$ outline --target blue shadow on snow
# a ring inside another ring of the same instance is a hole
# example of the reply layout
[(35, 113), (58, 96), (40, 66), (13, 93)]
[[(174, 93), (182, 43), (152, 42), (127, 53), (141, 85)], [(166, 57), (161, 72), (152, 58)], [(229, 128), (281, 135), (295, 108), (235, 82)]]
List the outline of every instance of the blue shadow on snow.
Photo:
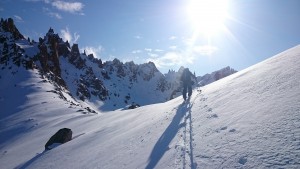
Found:
[(191, 104), (190, 103), (186, 104), (183, 104), (179, 105), (175, 115), (172, 121), (160, 137), (159, 139), (156, 143), (149, 157), (147, 167), (146, 165), (146, 169), (153, 169), (157, 164), (163, 156), (165, 153), (165, 152), (169, 150), (169, 145), (170, 143), (176, 135), (178, 131), (179, 131), (181, 127), (185, 127), (183, 126), (187, 124), (180, 124), (181, 121), (185, 115), (191, 108)]

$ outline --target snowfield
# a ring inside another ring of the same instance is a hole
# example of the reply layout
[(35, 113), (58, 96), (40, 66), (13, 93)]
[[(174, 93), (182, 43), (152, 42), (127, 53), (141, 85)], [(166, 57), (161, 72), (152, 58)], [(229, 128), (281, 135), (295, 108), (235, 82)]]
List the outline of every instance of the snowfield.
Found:
[[(239, 72), (204, 87), (195, 89), (189, 103), (183, 104), (183, 99), (179, 97), (164, 103), (149, 105), (131, 110), (118, 110), (110, 112), (83, 113), (85, 106), (63, 93), (66, 99), (60, 98), (58, 94), (53, 92), (56, 87), (50, 83), (43, 81), (35, 71), (20, 70), (12, 76), (9, 69), (1, 70), (0, 89), (0, 169), (7, 169), (17, 168), (22, 169), (92, 169), (97, 168), (114, 169), (125, 168), (123, 169), (143, 168), (173, 169), (202, 168), (208, 169), (231, 168), (300, 168), (300, 46), (295, 47)], [(50, 137), (58, 130), (66, 127), (72, 129), (74, 139), (49, 151), (44, 151), (44, 146)]]

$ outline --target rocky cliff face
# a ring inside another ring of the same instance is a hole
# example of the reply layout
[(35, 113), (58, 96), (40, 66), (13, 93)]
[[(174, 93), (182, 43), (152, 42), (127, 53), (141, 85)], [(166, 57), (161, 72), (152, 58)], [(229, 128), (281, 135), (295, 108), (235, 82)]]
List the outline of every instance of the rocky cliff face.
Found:
[[(91, 55), (87, 55), (84, 53), (80, 53), (78, 43), (71, 46), (68, 42), (64, 42), (54, 31), (51, 27), (43, 38), (39, 38), (39, 42), (30, 41), (28, 37), (27, 41), (15, 26), (12, 19), (1, 19), (0, 28), (0, 64), (2, 69), (9, 69), (12, 64), (27, 69), (38, 69), (42, 78), (46, 79), (57, 86), (57, 90), (66, 90), (74, 98), (80, 101), (87, 101), (100, 109), (115, 109), (124, 107), (131, 104), (143, 105), (163, 102), (173, 98), (180, 93), (180, 83), (179, 78), (183, 69), (182, 67), (178, 72), (174, 71), (170, 71), (165, 75), (160, 72), (152, 62), (141, 64), (136, 64), (133, 62), (122, 63), (118, 58), (112, 61), (102, 62), (102, 60)], [(198, 77), (199, 85), (204, 85), (229, 75), (237, 71), (230, 68), (226, 69), (208, 74), (202, 77)], [(16, 74), (17, 69), (11, 71)]]
[(7, 18), (9, 19), (5, 20), (1, 18), (1, 29), (5, 32), (10, 32), (13, 38), (13, 39), (17, 40), (20, 39), (24, 39), (24, 37), (19, 31), (16, 27), (12, 18)]
[(54, 30), (50, 28), (48, 32), (44, 38), (39, 38), (39, 41), (37, 45), (39, 50), (39, 52), (35, 55), (35, 59), (37, 59), (33, 61), (39, 61), (40, 68), (43, 72), (44, 73), (53, 73), (52, 77), (55, 82), (64, 87), (66, 87), (66, 85), (64, 81), (61, 77), (61, 70), (60, 66), (59, 55), (58, 53), (62, 53), (61, 49), (60, 47), (68, 45), (63, 42), (63, 40), (58, 36), (59, 35), (54, 33)]

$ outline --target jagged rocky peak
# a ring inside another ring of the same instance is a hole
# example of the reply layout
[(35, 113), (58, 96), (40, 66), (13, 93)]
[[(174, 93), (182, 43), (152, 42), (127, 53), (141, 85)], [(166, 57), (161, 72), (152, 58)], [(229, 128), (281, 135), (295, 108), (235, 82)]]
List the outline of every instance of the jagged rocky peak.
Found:
[(46, 46), (48, 50), (50, 50), (51, 53), (56, 53), (57, 57), (62, 56), (67, 56), (70, 52), (70, 45), (68, 41), (64, 42), (62, 38), (60, 38), (58, 34), (55, 33), (54, 29), (50, 27), (48, 31), (44, 37), (45, 38), (40, 37), (39, 40), (39, 46)]
[(150, 62), (142, 64), (140, 66), (141, 70), (143, 70), (142, 73), (143, 80), (144, 80), (148, 81), (154, 77), (156, 73), (160, 73), (162, 75), (153, 62)]
[(61, 76), (61, 72), (60, 59), (61, 56), (66, 57), (68, 57), (70, 53), (70, 45), (68, 42), (64, 42), (62, 38), (60, 38), (58, 34), (56, 34), (54, 30), (50, 27), (48, 31), (44, 37), (40, 37), (39, 40), (38, 47), (39, 51), (36, 56), (37, 60), (40, 62), (41, 70), (46, 73), (53, 73), (53, 76), (51, 77), (55, 82), (64, 87), (67, 87), (65, 83), (65, 82)]
[(116, 58), (112, 61), (108, 61), (104, 62), (103, 66), (110, 75), (112, 72), (116, 72), (116, 75), (120, 78), (122, 78), (129, 75), (130, 81), (135, 81), (137, 80), (137, 76), (139, 76), (144, 80), (148, 81), (154, 77), (155, 75), (155, 73), (160, 73), (153, 62), (146, 63), (142, 64), (135, 64), (133, 61), (124, 63), (119, 60), (119, 59)]
[(150, 62), (143, 64), (142, 63), (142, 67), (147, 68), (149, 68), (147, 69), (151, 72), (159, 72), (159, 71), (153, 62), (150, 61)]
[(50, 27), (47, 34), (54, 34), (54, 30)]
[(1, 27), (3, 30), (3, 31), (12, 33), (14, 39), (18, 40), (19, 39), (24, 39), (24, 37), (19, 31), (16, 27), (12, 18), (9, 18), (5, 20), (2, 17), (1, 19), (1, 23), (0, 21)]
[(53, 28), (52, 30), (51, 26), (48, 31), (44, 37), (45, 38), (40, 37), (39, 39), (39, 43), (41, 44), (44, 43), (48, 44), (51, 43), (53, 45), (58, 45), (60, 43), (65, 43), (62, 39), (62, 37), (61, 39), (57, 33), (56, 35)]
[(33, 68), (33, 65), (27, 55), (23, 55), (25, 50), (15, 43), (18, 40), (24, 40), (23, 36), (18, 30), (14, 24), (14, 23), (13, 19), (9, 18), (5, 20), (1, 17), (0, 26), (0, 64), (4, 64), (3, 65), (2, 69), (9, 65), (9, 61), (12, 61), (15, 65), (19, 67), (23, 64), (25, 68)]
[(70, 52), (71, 56), (71, 60), (73, 61), (79, 57), (80, 57), (80, 52), (78, 46), (78, 44), (73, 44), (71, 50), (71, 54)]
[(73, 46), (72, 46), (69, 59), (70, 63), (74, 64), (77, 67), (75, 68), (82, 69), (84, 67), (86, 67), (85, 60), (81, 58), (79, 49), (78, 44), (73, 44)]
[(54, 34), (54, 31), (51, 27), (48, 32), (44, 38), (40, 38), (39, 41), (38, 48), (40, 49), (40, 53), (37, 55), (40, 57), (38, 57), (41, 63), (42, 68), (44, 72), (52, 71), (55, 75), (60, 77), (61, 72), (59, 64), (58, 45), (58, 43), (62, 41), (62, 39), (57, 35), (59, 34)]
[(125, 77), (127, 75), (125, 70), (124, 65), (119, 59), (115, 58), (112, 63), (113, 65), (117, 70), (117, 76), (120, 77)]
[(69, 54), (71, 50), (70, 45), (68, 41), (64, 42), (62, 42), (58, 44), (58, 55), (61, 56), (65, 56), (69, 55)]
[[(99, 68), (103, 68), (103, 63), (101, 59), (95, 58), (93, 54), (89, 54), (87, 57), (89, 60), (98, 65)], [(86, 55), (86, 53), (84, 50), (84, 55)]]
[(181, 66), (178, 70), (178, 71), (173, 70), (169, 70), (168, 73), (165, 74), (165, 76), (166, 78), (171, 79), (174, 81), (178, 82), (179, 83), (180, 78), (185, 68), (186, 67)]
[(228, 66), (224, 68), (214, 72), (211, 74), (215, 74), (214, 75), (215, 80), (218, 80), (230, 75), (237, 72), (237, 71), (233, 69)]

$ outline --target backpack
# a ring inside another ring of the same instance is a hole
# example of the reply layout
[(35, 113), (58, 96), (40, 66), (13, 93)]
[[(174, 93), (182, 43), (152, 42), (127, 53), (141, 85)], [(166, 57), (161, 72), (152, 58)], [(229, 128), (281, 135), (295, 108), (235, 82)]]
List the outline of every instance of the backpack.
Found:
[(191, 80), (191, 74), (188, 69), (185, 69), (182, 74), (181, 81), (186, 82), (190, 82)]

